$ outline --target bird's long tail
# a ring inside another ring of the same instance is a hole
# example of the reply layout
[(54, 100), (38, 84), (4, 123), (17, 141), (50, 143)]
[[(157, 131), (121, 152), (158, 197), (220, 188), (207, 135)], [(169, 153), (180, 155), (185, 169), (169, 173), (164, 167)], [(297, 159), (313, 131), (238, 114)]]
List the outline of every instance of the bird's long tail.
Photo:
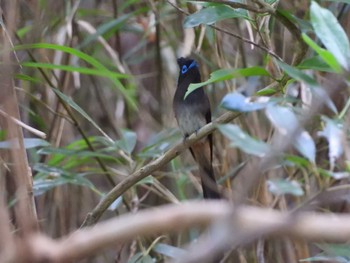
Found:
[(212, 165), (212, 148), (210, 145), (210, 140), (207, 138), (205, 138), (193, 145), (190, 149), (193, 156), (197, 163), (198, 163), (201, 180), (203, 191), (203, 195), (205, 199), (221, 199), (219, 192), (214, 173)]

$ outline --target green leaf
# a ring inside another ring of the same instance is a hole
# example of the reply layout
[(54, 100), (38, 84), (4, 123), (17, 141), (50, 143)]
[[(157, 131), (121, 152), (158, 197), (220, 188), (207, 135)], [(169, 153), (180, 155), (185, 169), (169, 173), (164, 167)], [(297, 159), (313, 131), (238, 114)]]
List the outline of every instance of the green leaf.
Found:
[(42, 80), (37, 78), (35, 78), (31, 76), (23, 74), (15, 74), (15, 78), (26, 81), (29, 81), (35, 83), (42, 83)]
[(253, 138), (241, 130), (239, 126), (231, 124), (224, 124), (222, 125), (218, 125), (218, 128), (221, 133), (231, 141), (231, 146), (237, 147), (241, 149), (243, 152), (261, 157), (263, 157), (268, 153), (270, 152), (270, 146), (266, 143), (262, 141), (257, 140)]
[(333, 256), (340, 256), (350, 258), (350, 245), (348, 244), (317, 244), (318, 247), (323, 250), (326, 255)]
[(290, 155), (286, 154), (285, 157), (286, 162), (288, 162), (288, 164), (297, 165), (295, 166), (302, 167), (308, 167), (309, 163), (306, 159), (300, 156), (294, 155)]
[(319, 86), (317, 82), (313, 78), (294, 67), (291, 66), (283, 62), (276, 60), (276, 62), (282, 70), (286, 73), (291, 77), (299, 81), (305, 82), (307, 84), (313, 87), (317, 87)]
[(33, 25), (27, 25), (29, 26), (25, 26), (17, 30), (17, 32), (16, 32), (19, 38), (21, 39), (29, 32), (33, 29)]
[(104, 132), (90, 116), (79, 106), (69, 97), (57, 89), (53, 89), (55, 88), (51, 89), (64, 101), (74, 109), (78, 112), (87, 120), (99, 131), (108, 139), (112, 142), (113, 140)]
[(280, 15), (284, 16), (285, 17), (292, 22), (298, 26), (302, 32), (306, 32), (313, 31), (313, 30), (312, 26), (310, 22), (299, 18), (290, 12), (286, 10), (277, 9), (276, 12)]
[(284, 179), (272, 179), (267, 181), (269, 191), (274, 194), (276, 195), (280, 195), (289, 194), (296, 196), (301, 196), (305, 193), (304, 192), (300, 185), (297, 181), (291, 181)]
[(135, 98), (132, 96), (131, 91), (126, 89), (119, 80), (119, 79), (115, 77), (114, 73), (104, 66), (104, 65), (94, 58), (85, 53), (73, 48), (65, 46), (53, 44), (45, 43), (35, 43), (33, 44), (18, 45), (14, 47), (15, 50), (38, 49), (42, 48), (47, 49), (52, 49), (57, 51), (61, 51), (72, 55), (77, 57), (81, 59), (92, 66), (96, 69), (101, 71), (109, 78), (123, 95), (127, 101), (133, 109), (137, 109)]
[(325, 47), (332, 53), (339, 63), (341, 65), (346, 69), (349, 70), (350, 52), (350, 46), (348, 38), (345, 32), (335, 17), (332, 12), (325, 8), (322, 8), (319, 4), (312, 0), (310, 11), (311, 22), (314, 28), (315, 32), (317, 36), (322, 42)]
[(300, 63), (297, 67), (297, 68), (302, 70), (306, 69), (310, 69), (318, 71), (329, 72), (336, 72), (318, 55), (313, 57), (307, 58)]
[(78, 67), (67, 65), (59, 65), (47, 63), (31, 62), (25, 62), (21, 64), (24, 67), (39, 68), (50, 69), (54, 69), (66, 71), (71, 72), (77, 72), (88, 75), (93, 75), (111, 78), (125, 79), (130, 77), (129, 75), (120, 73), (117, 73), (109, 71), (102, 71), (98, 69), (95, 69), (83, 67)]
[(336, 59), (332, 53), (320, 47), (308, 36), (304, 33), (302, 35), (303, 40), (313, 49), (314, 49), (319, 56), (336, 72), (339, 73), (341, 72), (341, 67)]
[(210, 74), (210, 78), (206, 81), (201, 83), (191, 83), (185, 95), (185, 98), (192, 92), (197, 89), (205, 85), (217, 82), (231, 79), (235, 78), (253, 76), (269, 76), (269, 74), (264, 68), (258, 67), (249, 67), (251, 68), (231, 69), (222, 69), (215, 71)]
[(243, 95), (237, 92), (233, 92), (228, 94), (222, 99), (221, 106), (226, 109), (233, 111), (246, 112), (255, 111), (263, 109), (270, 103), (270, 98), (268, 97), (258, 97), (254, 98), (250, 97), (246, 97)]
[(189, 28), (197, 26), (201, 24), (205, 24), (209, 25), (222, 20), (230, 18), (241, 18), (249, 20), (251, 20), (248, 15), (247, 11), (243, 9), (236, 9), (236, 10), (228, 6), (224, 5), (216, 5), (214, 6), (210, 6), (206, 8), (204, 8), (197, 12), (186, 17), (185, 21), (184, 22), (184, 26), (185, 28)]
[(263, 96), (272, 95), (276, 93), (276, 89), (268, 87), (266, 87), (256, 92), (256, 95), (261, 96)]

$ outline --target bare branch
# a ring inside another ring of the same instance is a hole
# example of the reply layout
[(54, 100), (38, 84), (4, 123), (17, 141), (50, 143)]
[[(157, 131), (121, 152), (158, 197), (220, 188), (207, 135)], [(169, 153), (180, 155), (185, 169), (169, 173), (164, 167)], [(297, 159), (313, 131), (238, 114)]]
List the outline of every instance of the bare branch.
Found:
[(118, 242), (124, 242), (140, 236), (151, 236), (164, 232), (177, 232), (195, 226), (206, 226), (213, 222), (229, 216), (234, 220), (238, 228), (254, 235), (254, 240), (260, 237), (261, 230), (264, 230), (264, 235), (280, 236), (289, 235), (293, 237), (311, 240), (336, 241), (344, 242), (350, 239), (350, 215), (340, 214), (328, 214), (308, 212), (297, 214), (268, 209), (246, 206), (234, 211), (232, 205), (225, 201), (193, 201), (177, 205), (167, 205), (138, 212), (137, 215), (131, 213), (97, 224), (96, 226), (82, 229), (58, 241), (54, 241), (42, 236), (35, 235), (28, 241), (30, 249), (35, 258), (35, 262), (45, 259), (51, 262), (63, 262), (80, 259), (92, 255), (101, 250)]

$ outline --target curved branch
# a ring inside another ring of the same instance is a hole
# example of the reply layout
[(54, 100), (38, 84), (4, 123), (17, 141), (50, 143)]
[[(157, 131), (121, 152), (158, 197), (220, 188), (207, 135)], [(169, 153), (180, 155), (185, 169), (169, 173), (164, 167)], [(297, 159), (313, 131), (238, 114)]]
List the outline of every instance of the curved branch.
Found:
[[(237, 228), (249, 234), (252, 241), (263, 236), (288, 236), (316, 241), (347, 242), (350, 238), (350, 215), (344, 214), (332, 214), (305, 212), (296, 214), (269, 209), (249, 206), (241, 207), (234, 210), (232, 204), (226, 201), (220, 201), (193, 201), (180, 204), (172, 204), (140, 211), (136, 215), (131, 213), (102, 222), (93, 227), (81, 229), (68, 236), (56, 241), (43, 236), (35, 235), (28, 238), (26, 244), (34, 259), (30, 262), (43, 262), (43, 258), (48, 262), (68, 262), (85, 258), (107, 247), (114, 245), (118, 242), (125, 242), (141, 236), (153, 236), (160, 233), (178, 232), (196, 226), (207, 226), (215, 221), (230, 217)], [(215, 233), (216, 239), (220, 237), (220, 233)], [(206, 251), (197, 250), (200, 255)], [(217, 231), (214, 227), (210, 232)], [(185, 260), (185, 256), (178, 259)]]
[(149, 175), (153, 172), (159, 169), (177, 156), (183, 151), (189, 147), (202, 138), (213, 132), (216, 128), (216, 125), (219, 124), (226, 123), (234, 119), (240, 115), (239, 113), (227, 112), (212, 122), (202, 127), (198, 132), (191, 135), (184, 141), (176, 145), (161, 156), (141, 168), (129, 176), (113, 188), (86, 217), (82, 225), (83, 227), (91, 225), (96, 223), (102, 215), (113, 202), (127, 190), (141, 180)]

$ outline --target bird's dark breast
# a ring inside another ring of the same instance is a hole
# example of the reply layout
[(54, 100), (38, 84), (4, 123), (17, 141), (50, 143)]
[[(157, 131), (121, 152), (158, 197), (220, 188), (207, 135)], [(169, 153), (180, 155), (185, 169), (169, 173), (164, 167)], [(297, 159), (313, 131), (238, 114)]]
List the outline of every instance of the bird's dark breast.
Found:
[(177, 96), (181, 96), (183, 94), (175, 94), (174, 103), (174, 108), (175, 116), (177, 120), (179, 126), (185, 137), (199, 130), (203, 126), (208, 122), (205, 117), (207, 112), (211, 110), (210, 109), (208, 98), (205, 95), (202, 89), (192, 92), (185, 100), (181, 99), (176, 99)]

